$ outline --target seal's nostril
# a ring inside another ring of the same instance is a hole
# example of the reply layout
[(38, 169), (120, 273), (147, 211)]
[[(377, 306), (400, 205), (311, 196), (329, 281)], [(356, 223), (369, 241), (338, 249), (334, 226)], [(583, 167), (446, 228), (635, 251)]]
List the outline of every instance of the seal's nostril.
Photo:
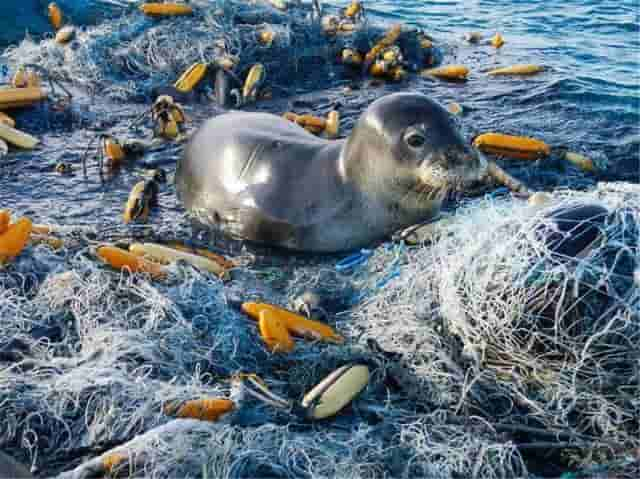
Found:
[(452, 166), (456, 166), (460, 165), (464, 163), (466, 158), (464, 154), (458, 151), (452, 150), (448, 150), (443, 153), (441, 162), (442, 161), (444, 165)]

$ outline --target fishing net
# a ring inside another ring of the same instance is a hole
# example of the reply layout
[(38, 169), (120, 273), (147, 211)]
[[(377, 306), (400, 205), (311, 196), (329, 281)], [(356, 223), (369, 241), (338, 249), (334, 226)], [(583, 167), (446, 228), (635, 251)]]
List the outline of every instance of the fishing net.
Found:
[(364, 304), (344, 326), (364, 332), (364, 337), (377, 338), (383, 349), (400, 352), (414, 375), (406, 393), (426, 407), (440, 406), (458, 415), (480, 415), (498, 431), (511, 432), (522, 450), (558, 449), (558, 463), (588, 465), (594, 462), (611, 460), (639, 447), (638, 392), (638, 353), (640, 346), (640, 286), (638, 282), (640, 209), (637, 186), (602, 185), (591, 194), (557, 193), (551, 208), (569, 207), (586, 202), (607, 207), (609, 211), (596, 242), (578, 257), (562, 257), (536, 235), (542, 225), (549, 226), (548, 209), (489, 198), (466, 206), (436, 237), (440, 239), (433, 247), (407, 251), (397, 276), (382, 291), (372, 287), (375, 282), (394, 273), (389, 252), (379, 251), (362, 281), (372, 292)]
[[(367, 262), (348, 271), (335, 271), (336, 258), (292, 259), (278, 268), (251, 262), (248, 253), (228, 284), (179, 262), (171, 267), (167, 280), (152, 282), (142, 275), (115, 272), (95, 261), (89, 247), (69, 236), (66, 247), (55, 252), (46, 245), (32, 246), (0, 272), (0, 313), (4, 319), (0, 337), (0, 400), (4, 419), (0, 425), (0, 448), (13, 451), (42, 474), (81, 477), (117, 453), (127, 458), (118, 465), (132, 477), (528, 477), (532, 451), (544, 449), (563, 453), (546, 460), (561, 467), (609, 464), (614, 456), (627, 460), (629, 451), (638, 447), (638, 320), (639, 300), (637, 271), (640, 212), (637, 190), (611, 186), (591, 193), (558, 193), (553, 206), (590, 202), (608, 207), (609, 212), (597, 244), (578, 260), (559, 262), (530, 231), (545, 218), (544, 211), (518, 202), (488, 198), (467, 205), (440, 230), (434, 245), (414, 248), (389, 243), (376, 249)], [(166, 401), (239, 397), (231, 377), (239, 373), (257, 373), (276, 394), (295, 402), (330, 372), (351, 361), (367, 364), (372, 372), (368, 388), (343, 414), (324, 422), (311, 422), (292, 412), (277, 409), (253, 399), (237, 400), (238, 409), (215, 423), (174, 418), (164, 412)], [(298, 341), (292, 354), (275, 356), (264, 349), (254, 322), (238, 311), (237, 301), (256, 299), (286, 306), (305, 290), (320, 295), (329, 320), (347, 339), (345, 346)], [(628, 471), (628, 462), (611, 470)]]
[[(456, 215), (433, 226), (432, 244), (414, 248), (392, 243), (384, 244), (351, 269), (336, 268), (335, 256), (312, 260), (296, 257), (269, 263), (241, 248), (233, 254), (240, 265), (228, 283), (181, 263), (171, 266), (167, 280), (155, 282), (143, 275), (114, 272), (94, 259), (95, 241), (129, 241), (133, 232), (91, 226), (91, 234), (64, 233), (62, 250), (34, 244), (0, 272), (0, 411), (0, 446), (45, 476), (83, 477), (115, 453), (127, 458), (117, 468), (133, 477), (528, 477), (541, 466), (531, 455), (541, 450), (554, 472), (599, 464), (629, 477), (639, 433), (640, 270), (638, 266), (640, 215), (639, 190), (629, 185), (605, 185), (591, 193), (559, 192), (554, 197), (554, 208), (588, 202), (608, 208), (597, 239), (578, 257), (559, 257), (536, 233), (542, 223), (552, 228), (546, 209), (492, 197), (466, 204)], [(193, 62), (210, 62), (224, 54), (238, 59), (234, 71), (240, 79), (256, 61), (266, 65), (268, 82), (273, 91), (334, 86), (355, 72), (334, 60), (345, 46), (366, 52), (384, 31), (365, 19), (353, 33), (326, 37), (310, 5), (291, 2), (284, 13), (267, 2), (195, 2), (195, 16), (151, 21), (137, 11), (79, 31), (68, 46), (27, 40), (5, 53), (12, 71), (21, 64), (36, 64), (87, 93), (122, 101), (145, 100), (156, 87), (170, 85)], [(369, 365), (371, 383), (350, 407), (333, 419), (317, 423), (253, 400), (239, 401), (237, 410), (215, 423), (174, 418), (163, 411), (167, 401), (237, 397), (231, 378), (238, 373), (256, 373), (278, 394), (296, 402), (331, 371), (352, 361)], [(265, 349), (254, 323), (236, 309), (240, 300), (258, 300), (294, 308), (299, 297), (310, 290), (320, 297), (320, 311), (347, 339), (341, 346), (296, 341), (294, 353), (274, 356)], [(157, 238), (199, 237), (183, 223), (167, 221), (153, 227)], [(406, 57), (420, 56), (414, 31), (398, 40)], [(259, 33), (267, 31), (271, 40), (263, 43)], [(337, 14), (339, 9), (326, 8), (322, 15)]]
[[(93, 95), (120, 101), (144, 101), (151, 96), (155, 88), (172, 85), (183, 71), (196, 62), (214, 63), (222, 58), (231, 58), (236, 64), (233, 71), (239, 81), (243, 81), (252, 64), (261, 63), (266, 67), (268, 83), (274, 93), (331, 87), (353, 74), (352, 69), (336, 64), (341, 49), (349, 46), (366, 52), (384, 32), (383, 28), (370, 24), (365, 18), (357, 23), (355, 29), (347, 34), (325, 35), (320, 18), (314, 11), (311, 3), (289, 3), (286, 11), (280, 11), (267, 1), (251, 2), (237, 0), (193, 1), (194, 15), (153, 20), (136, 11), (112, 18), (98, 25), (78, 29), (74, 40), (69, 45), (61, 45), (50, 39), (38, 42), (26, 38), (19, 46), (7, 48), (4, 57), (12, 72), (23, 64), (38, 64), (58, 79), (71, 83)], [(412, 58), (421, 53), (416, 48), (418, 30), (406, 29), (400, 41)], [(323, 9), (323, 15), (339, 14), (338, 8), (328, 7)], [(261, 32), (271, 32), (268, 42), (259, 40)], [(204, 93), (212, 89), (210, 84), (199, 89)]]

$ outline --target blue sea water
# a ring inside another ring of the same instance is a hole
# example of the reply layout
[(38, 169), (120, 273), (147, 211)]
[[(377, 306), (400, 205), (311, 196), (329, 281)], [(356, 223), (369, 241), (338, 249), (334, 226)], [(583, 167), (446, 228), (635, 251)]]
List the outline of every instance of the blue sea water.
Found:
[[(463, 105), (462, 127), (467, 138), (486, 131), (497, 131), (539, 138), (554, 146), (564, 146), (592, 157), (608, 167), (596, 174), (582, 172), (561, 162), (506, 164), (511, 172), (526, 182), (549, 189), (560, 187), (583, 188), (602, 180), (640, 181), (640, 6), (638, 0), (572, 0), (536, 2), (528, 0), (378, 0), (363, 2), (370, 18), (387, 23), (401, 22), (419, 27), (433, 36), (443, 52), (443, 63), (462, 63), (472, 70), (466, 83), (448, 83), (413, 77), (401, 85), (390, 85), (370, 94), (370, 100), (388, 91), (408, 89), (420, 91), (445, 104), (453, 100)], [(75, 132), (73, 139), (61, 146), (51, 141), (45, 179), (41, 175), (33, 186), (34, 195), (29, 198), (0, 186), (0, 197), (36, 211), (44, 209), (53, 193), (71, 198), (87, 196), (87, 185), (79, 181), (57, 177), (50, 169), (56, 159), (81, 154), (88, 136)], [(46, 15), (47, 0), (1, 0), (0, 5), (0, 50), (21, 41), (26, 32), (33, 36), (51, 35)], [(57, 0), (74, 24), (85, 26), (107, 21), (113, 16), (140, 16), (136, 9), (139, 2), (132, 0)], [(74, 214), (82, 216), (92, 209), (115, 213), (120, 207), (122, 197), (136, 178), (127, 178), (115, 182), (114, 190), (106, 193), (93, 209), (84, 203)], [(534, 63), (549, 67), (545, 73), (528, 78), (489, 78), (483, 73), (490, 69), (516, 63)], [(500, 31), (506, 42), (502, 48), (468, 44), (463, 39), (464, 32), (477, 31), (489, 36)], [(359, 111), (347, 112), (344, 116), (345, 132), (352, 125)], [(166, 204), (179, 213), (173, 192), (169, 190)], [(337, 0), (329, 4), (345, 6), (348, 0)], [(367, 105), (364, 101), (355, 108), (361, 110)], [(67, 133), (55, 132), (60, 137), (66, 139)], [(318, 88), (322, 91), (322, 78), (318, 78)], [(118, 205), (111, 212), (110, 200)], [(164, 166), (170, 169), (174, 156)], [(268, 104), (265, 108), (282, 113)], [(26, 157), (24, 161), (42, 162)]]

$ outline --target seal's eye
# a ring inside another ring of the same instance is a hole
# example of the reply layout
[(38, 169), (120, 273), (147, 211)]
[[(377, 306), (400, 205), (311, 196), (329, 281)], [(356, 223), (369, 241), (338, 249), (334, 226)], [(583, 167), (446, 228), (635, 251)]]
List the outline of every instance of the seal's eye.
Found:
[(413, 148), (420, 148), (425, 145), (426, 140), (424, 136), (418, 133), (414, 132), (410, 134), (405, 139), (408, 145)]

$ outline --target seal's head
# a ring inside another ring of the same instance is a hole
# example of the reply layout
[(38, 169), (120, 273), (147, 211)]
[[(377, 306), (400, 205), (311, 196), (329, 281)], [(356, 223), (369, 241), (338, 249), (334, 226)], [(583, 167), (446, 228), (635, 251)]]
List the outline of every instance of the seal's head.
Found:
[(424, 95), (415, 93), (399, 93), (386, 96), (372, 103), (359, 120), (345, 147), (341, 159), (341, 172), (347, 179), (356, 183), (366, 192), (406, 210), (434, 209), (448, 193), (461, 191), (484, 174), (486, 162), (478, 152), (465, 142), (449, 112), (437, 103)]

